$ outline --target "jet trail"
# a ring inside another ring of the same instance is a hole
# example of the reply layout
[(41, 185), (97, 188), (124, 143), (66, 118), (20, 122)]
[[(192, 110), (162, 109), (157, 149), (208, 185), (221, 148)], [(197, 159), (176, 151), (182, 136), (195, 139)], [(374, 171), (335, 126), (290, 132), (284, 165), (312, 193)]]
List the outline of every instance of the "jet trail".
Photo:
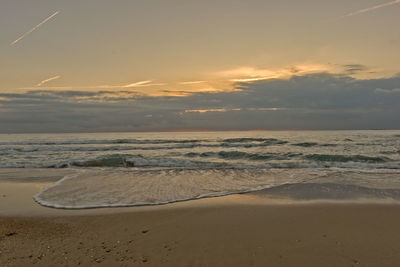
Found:
[(390, 2), (382, 4), (367, 8), (363, 9), (353, 12), (350, 13), (343, 16), (341, 17), (343, 18), (360, 14), (364, 13), (377, 9), (384, 7), (393, 5), (398, 4), (400, 4), (400, 0), (395, 0)]
[(10, 46), (12, 46), (19, 42), (21, 40), (28, 35), (37, 29), (42, 25), (48, 21), (52, 18), (56, 16), (61, 11), (56, 11), (56, 12), (44, 20), (27, 32), (25, 33), (17, 39), (11, 43), (10, 42)]
[(54, 80), (58, 79), (62, 76), (58, 75), (53, 77), (52, 77), (44, 80), (37, 84), (36, 86), (39, 87), (46, 83), (51, 81)]

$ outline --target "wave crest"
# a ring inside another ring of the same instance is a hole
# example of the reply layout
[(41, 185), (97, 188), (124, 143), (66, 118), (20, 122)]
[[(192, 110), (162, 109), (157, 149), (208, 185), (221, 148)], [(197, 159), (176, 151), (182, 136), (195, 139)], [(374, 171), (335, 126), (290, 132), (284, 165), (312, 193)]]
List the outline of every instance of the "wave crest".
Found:
[(250, 153), (239, 151), (221, 151), (217, 152), (207, 152), (199, 153), (191, 152), (184, 155), (187, 157), (202, 157), (204, 158), (209, 157), (226, 159), (230, 160), (245, 159), (257, 161), (266, 160), (287, 160), (294, 157), (302, 155), (301, 153), (287, 153), (283, 154), (275, 153), (261, 153), (263, 154), (255, 153)]
[(306, 159), (315, 161), (334, 162), (355, 162), (376, 163), (382, 163), (390, 161), (390, 159), (386, 157), (373, 157), (361, 155), (338, 155), (318, 154), (312, 154), (304, 156)]

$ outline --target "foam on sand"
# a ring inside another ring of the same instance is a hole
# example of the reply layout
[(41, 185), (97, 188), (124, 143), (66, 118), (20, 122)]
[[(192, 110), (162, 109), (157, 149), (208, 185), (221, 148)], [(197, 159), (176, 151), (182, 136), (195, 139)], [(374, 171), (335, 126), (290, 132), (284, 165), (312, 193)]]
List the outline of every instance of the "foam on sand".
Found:
[(75, 174), (69, 175), (47, 188), (38, 193), (34, 198), (39, 204), (50, 207), (69, 209), (76, 209), (110, 207), (120, 207), (146, 205), (155, 205), (195, 199), (256, 191), (286, 184), (321, 182), (331, 182), (343, 184), (349, 183), (378, 188), (400, 188), (400, 183), (397, 178), (400, 173), (394, 170), (352, 171), (341, 169), (318, 170), (304, 169), (175, 169), (149, 169), (99, 168), (89, 169), (79, 168)]
[(237, 193), (247, 192), (264, 189), (269, 187), (286, 183), (295, 180), (288, 175), (278, 170), (272, 171), (264, 169), (256, 169), (252, 170), (246, 169), (241, 170), (233, 169), (211, 169), (207, 170), (191, 169), (180, 169), (130, 170), (114, 169), (110, 170), (102, 169), (93, 170), (83, 169), (74, 174), (67, 176), (37, 194), (34, 199), (42, 205), (57, 208), (76, 209), (106, 207), (116, 207), (163, 204), (186, 200), (220, 196)]

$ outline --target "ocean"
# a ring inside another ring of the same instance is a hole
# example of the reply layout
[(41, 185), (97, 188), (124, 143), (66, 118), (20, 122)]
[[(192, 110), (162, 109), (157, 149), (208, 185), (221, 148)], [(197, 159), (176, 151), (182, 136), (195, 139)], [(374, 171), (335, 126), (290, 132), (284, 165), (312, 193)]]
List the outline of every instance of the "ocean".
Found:
[(37, 194), (34, 199), (42, 205), (59, 208), (89, 208), (164, 204), (179, 201), (255, 191), (289, 184), (312, 183), (329, 183), (337, 185), (355, 185), (363, 188), (384, 189), (400, 189), (400, 131), (377, 131), (266, 131), (244, 132), (190, 132), (134, 133), (87, 133), (65, 134), (0, 134), (0, 168), (69, 168), (72, 173)]

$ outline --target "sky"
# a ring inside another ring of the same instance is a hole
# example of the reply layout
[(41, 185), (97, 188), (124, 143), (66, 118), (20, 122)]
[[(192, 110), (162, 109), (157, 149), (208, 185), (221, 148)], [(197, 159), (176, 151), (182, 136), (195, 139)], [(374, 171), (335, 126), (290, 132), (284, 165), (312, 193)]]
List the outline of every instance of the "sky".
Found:
[(279, 130), (386, 129), (400, 129), (400, 30), (400, 0), (273, 0), (202, 0), (145, 0), (96, 0), (74, 1), (52, 0), (2, 0), (0, 6), (0, 133), (63, 132), (132, 131)]

